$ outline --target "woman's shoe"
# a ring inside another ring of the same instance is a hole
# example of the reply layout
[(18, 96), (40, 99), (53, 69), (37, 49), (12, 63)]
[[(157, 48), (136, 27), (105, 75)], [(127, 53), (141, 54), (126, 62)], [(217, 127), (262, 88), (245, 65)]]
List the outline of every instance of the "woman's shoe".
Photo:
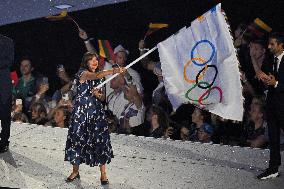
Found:
[(108, 179), (103, 180), (102, 177), (104, 178), (108, 178), (106, 176), (106, 172), (102, 172), (101, 175), (101, 180), (100, 178), (101, 184), (102, 185), (108, 185), (109, 183)]
[(75, 177), (72, 178), (70, 177), (72, 174), (64, 181), (68, 182), (72, 182), (76, 179), (78, 178), (79, 180), (80, 178), (79, 172)]
[(99, 180), (101, 181), (101, 185), (108, 185), (109, 183), (108, 179), (106, 180)]

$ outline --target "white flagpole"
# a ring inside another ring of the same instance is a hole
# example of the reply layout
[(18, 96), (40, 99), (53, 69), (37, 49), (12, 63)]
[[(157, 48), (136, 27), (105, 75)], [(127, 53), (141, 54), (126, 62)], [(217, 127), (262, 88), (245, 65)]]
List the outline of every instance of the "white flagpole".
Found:
[[(127, 69), (131, 67), (131, 66), (135, 64), (142, 59), (151, 53), (158, 48), (157, 47), (156, 45), (155, 47), (154, 47), (151, 49), (149, 51), (138, 58), (125, 67), (125, 69)], [(94, 88), (99, 89), (114, 78), (120, 74), (118, 73), (115, 74), (109, 78), (99, 85)]]

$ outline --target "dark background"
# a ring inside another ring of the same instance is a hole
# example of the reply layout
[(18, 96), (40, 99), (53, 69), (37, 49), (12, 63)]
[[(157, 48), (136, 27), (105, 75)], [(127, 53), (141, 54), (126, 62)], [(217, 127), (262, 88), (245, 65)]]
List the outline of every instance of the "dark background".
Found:
[[(284, 21), (284, 0), (268, 0), (264, 1), (250, 0), (150, 0), (133, 0), (131, 1), (69, 13), (89, 35), (95, 38), (94, 45), (97, 45), (96, 39), (108, 39), (112, 44), (113, 49), (116, 45), (121, 44), (130, 51), (129, 62), (139, 57), (138, 42), (144, 35), (150, 22), (158, 22), (170, 24), (169, 28), (159, 30), (147, 39), (148, 46), (151, 47), (173, 34), (184, 26), (189, 26), (190, 22), (220, 2), (228, 17), (232, 30), (241, 22), (251, 23), (257, 16), (273, 28), (273, 31), (283, 31)], [(51, 82), (51, 92), (58, 87), (57, 83), (56, 68), (57, 64), (63, 64), (68, 72), (72, 75), (78, 70), (83, 53), (86, 51), (84, 44), (78, 36), (78, 31), (74, 24), (69, 21), (50, 22), (44, 18), (3, 26), (0, 27), (0, 33), (13, 39), (15, 43), (16, 59), (13, 69), (16, 69), (19, 73), (19, 62), (20, 58), (27, 55), (32, 57), (36, 71), (48, 76)], [(146, 91), (153, 89), (153, 79), (155, 79), (152, 74), (142, 69), (138, 62), (134, 68), (140, 72)], [(157, 60), (157, 51), (151, 57)]]

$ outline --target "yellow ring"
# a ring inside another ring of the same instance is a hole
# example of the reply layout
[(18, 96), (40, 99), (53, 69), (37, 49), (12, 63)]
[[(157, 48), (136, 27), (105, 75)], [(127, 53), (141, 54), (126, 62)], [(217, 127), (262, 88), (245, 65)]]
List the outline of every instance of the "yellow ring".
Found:
[[(187, 62), (184, 66), (184, 73), (183, 71), (185, 81), (186, 81), (191, 84), (196, 83), (196, 82), (195, 78), (194, 80), (192, 80), (187, 77), (186, 70), (188, 66), (193, 62), (191, 61), (199, 61), (203, 63), (206, 61), (204, 59), (197, 57), (199, 58), (193, 58)], [(204, 77), (205, 73), (205, 72), (208, 68), (207, 63), (205, 66), (205, 69), (203, 70), (198, 78), (198, 80), (200, 80)]]

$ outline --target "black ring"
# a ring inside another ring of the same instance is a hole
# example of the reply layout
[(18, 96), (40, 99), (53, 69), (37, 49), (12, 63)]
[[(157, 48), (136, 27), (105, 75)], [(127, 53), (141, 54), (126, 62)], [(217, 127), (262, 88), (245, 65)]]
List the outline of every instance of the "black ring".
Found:
[(205, 65), (201, 70), (200, 70), (196, 76), (196, 83), (199, 88), (206, 89), (211, 87), (214, 83), (217, 77), (218, 71), (217, 67), (214, 65), (207, 65), (207, 67), (210, 67), (214, 68), (216, 72), (215, 71), (215, 75), (212, 82), (208, 85), (204, 87), (203, 85), (202, 87), (200, 83), (199, 85), (199, 79), (198, 79), (200, 74), (203, 72), (206, 67)]

